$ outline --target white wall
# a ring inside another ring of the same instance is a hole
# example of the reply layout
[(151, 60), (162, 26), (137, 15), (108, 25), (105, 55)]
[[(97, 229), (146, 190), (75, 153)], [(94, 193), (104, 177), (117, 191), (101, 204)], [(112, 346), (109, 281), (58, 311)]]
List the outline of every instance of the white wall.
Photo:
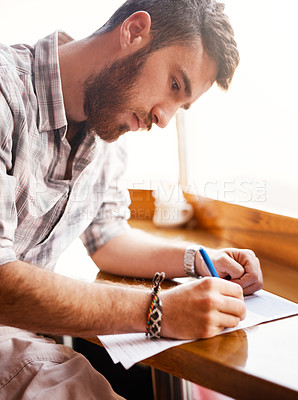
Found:
[(298, 103), (297, 99), (298, 87), (298, 48), (297, 44), (298, 32), (297, 16), (298, 12), (298, 2), (294, 0), (252, 0), (248, 1), (226, 0), (226, 9), (233, 24), (239, 48), (241, 60), (233, 81), (231, 89), (226, 93), (221, 92), (217, 87), (213, 87), (210, 92), (203, 96), (189, 113), (185, 113), (187, 128), (188, 149), (189, 183), (193, 192), (198, 192), (206, 196), (272, 212), (298, 217), (298, 159), (297, 155), (298, 133)]

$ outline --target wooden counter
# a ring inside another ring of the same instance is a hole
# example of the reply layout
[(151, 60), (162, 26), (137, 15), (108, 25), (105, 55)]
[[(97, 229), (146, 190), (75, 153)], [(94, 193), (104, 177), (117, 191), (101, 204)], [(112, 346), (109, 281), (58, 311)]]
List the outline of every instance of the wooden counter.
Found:
[[(237, 399), (249, 400), (262, 399), (279, 400), (298, 399), (298, 315), (263, 324), (243, 330), (236, 331), (205, 340), (200, 340), (170, 349), (145, 360), (142, 362), (153, 367), (204, 386)], [(262, 268), (264, 276), (264, 289), (296, 302), (298, 302), (298, 271), (290, 267), (260, 258)], [(130, 223), (135, 227), (158, 235), (180, 240), (190, 240), (209, 247), (231, 247), (229, 243), (200, 230), (165, 230), (155, 228), (151, 221), (141, 221), (135, 220)], [(100, 344), (98, 338), (90, 339), (94, 343)]]

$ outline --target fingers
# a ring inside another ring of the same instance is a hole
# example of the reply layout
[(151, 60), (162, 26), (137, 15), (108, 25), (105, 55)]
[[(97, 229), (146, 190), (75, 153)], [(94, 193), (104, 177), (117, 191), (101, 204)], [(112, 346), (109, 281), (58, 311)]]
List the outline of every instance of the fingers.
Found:
[(213, 261), (218, 273), (220, 277), (224, 278), (228, 276), (232, 279), (239, 279), (244, 273), (244, 269), (242, 265), (229, 254), (227, 252), (224, 248), (223, 250), (217, 250), (217, 252), (213, 254)]
[(259, 260), (253, 251), (246, 249), (226, 248), (228, 249), (217, 250), (213, 250), (212, 255), (212, 259), (220, 276), (224, 278), (228, 277), (234, 282), (242, 286), (244, 290), (244, 294), (250, 294), (262, 288), (263, 282), (263, 278)]
[(219, 332), (217, 333), (220, 333), (223, 329), (228, 328), (233, 328), (237, 326), (241, 320), (242, 319), (234, 315), (225, 314), (221, 314), (219, 320), (220, 321), (218, 326)]
[(211, 278), (204, 278), (204, 281), (206, 285), (216, 285), (221, 295), (237, 298), (241, 300), (243, 300), (243, 290), (241, 286), (236, 282), (230, 281), (225, 280), (216, 278), (211, 280)]
[(200, 337), (198, 338), (202, 338), (205, 339), (210, 338), (221, 333), (223, 329), (228, 328), (232, 328), (236, 327), (239, 323), (241, 319), (239, 317), (232, 315), (226, 314), (222, 314), (218, 313), (218, 315), (214, 317), (213, 316), (214, 322), (212, 323), (207, 323), (202, 325), (201, 330)]
[[(237, 298), (230, 297), (227, 299), (226, 297), (218, 307), (218, 311), (225, 315), (230, 316), (236, 317), (242, 320), (245, 318), (246, 313), (246, 309), (244, 301)], [(230, 325), (225, 325), (223, 322), (221, 325), (225, 327), (230, 327)]]
[(251, 294), (261, 289), (262, 287), (259, 282), (257, 282), (245, 287), (243, 287), (243, 292), (244, 296)]
[(223, 328), (236, 326), (240, 320), (244, 319), (246, 311), (243, 299), (243, 292), (241, 287), (235, 283), (216, 278), (206, 278), (179, 286), (161, 293), (163, 309), (162, 336), (187, 339), (194, 339), (211, 337), (219, 333)]
[(245, 295), (250, 294), (256, 291), (261, 289), (263, 285), (263, 278), (259, 259), (255, 255), (253, 251), (249, 250), (238, 250), (237, 254), (233, 253), (237, 257), (237, 261), (242, 265), (244, 270), (244, 274), (238, 279), (233, 279), (234, 282), (242, 286)]
[[(202, 318), (201, 327), (202, 332), (201, 335), (202, 338), (206, 338), (211, 337), (221, 332), (225, 328), (232, 328), (237, 326), (239, 322), (245, 318), (246, 314), (246, 309), (244, 301), (242, 296), (240, 298), (224, 295), (221, 293), (213, 294), (211, 299), (207, 297), (204, 303), (202, 304), (206, 306), (205, 311)], [(241, 294), (243, 289), (238, 285), (234, 285), (239, 287)]]
[(233, 327), (237, 325), (239, 321), (244, 319), (246, 315), (246, 307), (244, 301), (242, 288), (237, 284), (219, 279), (204, 278), (206, 279), (202, 283), (200, 289), (205, 289), (210, 296), (206, 295), (205, 302), (206, 311), (212, 313), (214, 310), (217, 314), (217, 321), (216, 323), (221, 329), (227, 327)]

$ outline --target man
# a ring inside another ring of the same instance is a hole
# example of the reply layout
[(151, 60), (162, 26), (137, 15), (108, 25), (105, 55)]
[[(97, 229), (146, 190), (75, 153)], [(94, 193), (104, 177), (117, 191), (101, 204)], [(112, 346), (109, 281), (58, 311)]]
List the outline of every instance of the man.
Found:
[[(186, 109), (216, 82), (227, 90), (239, 60), (232, 29), (221, 5), (212, 0), (128, 0), (101, 29), (83, 40), (75, 41), (63, 33), (56, 33), (38, 42), (34, 47), (24, 46), (0, 47), (0, 169), (1, 189), (0, 222), (0, 328), (0, 397), (7, 398), (99, 398), (118, 398), (101, 376), (91, 369), (79, 355), (30, 332), (83, 336), (127, 332), (146, 332), (146, 324), (152, 322), (147, 310), (153, 305), (151, 291), (106, 284), (90, 284), (69, 279), (52, 272), (57, 258), (73, 239), (80, 236), (93, 259), (100, 269), (119, 275), (152, 278), (156, 271), (163, 271), (168, 278), (191, 274), (207, 276), (208, 272), (193, 244), (167, 242), (130, 228), (127, 224), (127, 193), (117, 190), (115, 182), (122, 172), (126, 158), (117, 138), (129, 130), (150, 129), (153, 123), (164, 128), (179, 108)], [(204, 338), (213, 336), (225, 327), (235, 326), (245, 315), (244, 295), (262, 287), (262, 276), (258, 260), (250, 250), (208, 250), (220, 277), (229, 279), (200, 279), (159, 294), (157, 300), (162, 302), (162, 317), (158, 332), (161, 336), (175, 338)]]

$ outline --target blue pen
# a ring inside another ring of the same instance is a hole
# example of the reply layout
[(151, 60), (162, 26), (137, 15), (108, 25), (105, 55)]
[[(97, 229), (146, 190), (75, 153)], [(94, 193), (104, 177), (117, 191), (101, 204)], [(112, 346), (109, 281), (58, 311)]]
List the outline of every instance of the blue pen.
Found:
[(199, 250), (200, 253), (210, 273), (212, 277), (219, 277), (215, 268), (210, 258), (207, 253), (203, 247), (202, 246)]

